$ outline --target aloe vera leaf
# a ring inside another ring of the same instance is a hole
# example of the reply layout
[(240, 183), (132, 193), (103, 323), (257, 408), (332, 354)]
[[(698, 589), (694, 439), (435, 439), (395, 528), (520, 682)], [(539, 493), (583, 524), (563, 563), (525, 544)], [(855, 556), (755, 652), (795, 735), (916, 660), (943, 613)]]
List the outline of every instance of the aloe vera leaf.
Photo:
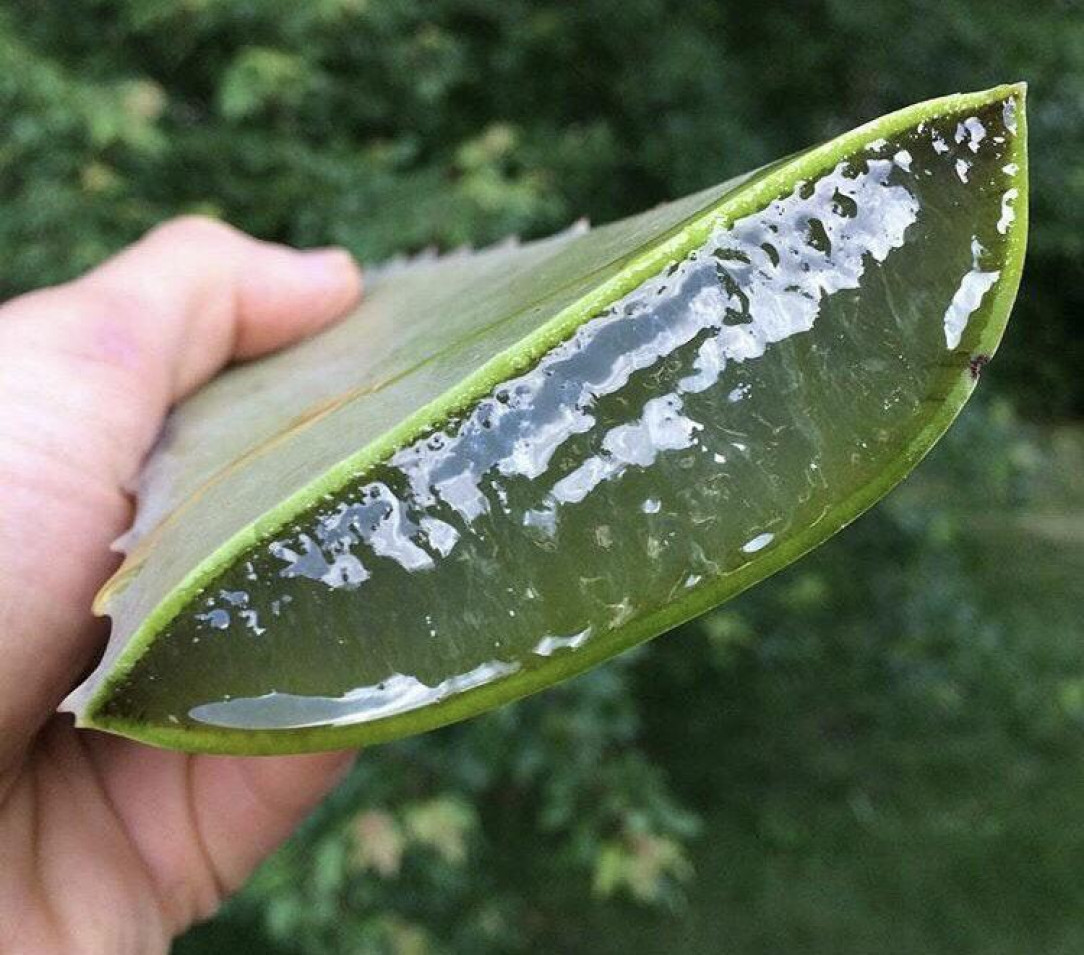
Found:
[(109, 646), (98, 670), (65, 701), (80, 724), (191, 751), (253, 753), (315, 750), (386, 740), (460, 719), (564, 679), (725, 600), (800, 556), (868, 508), (908, 472), (951, 423), (999, 341), (1018, 285), (1026, 239), (1027, 193), (1023, 86), (1008, 86), (919, 103), (746, 177), (594, 232), (381, 270), (356, 315), (298, 348), (227, 372), (175, 411), (144, 475), (126, 563), (100, 594), (98, 608), (114, 620)]

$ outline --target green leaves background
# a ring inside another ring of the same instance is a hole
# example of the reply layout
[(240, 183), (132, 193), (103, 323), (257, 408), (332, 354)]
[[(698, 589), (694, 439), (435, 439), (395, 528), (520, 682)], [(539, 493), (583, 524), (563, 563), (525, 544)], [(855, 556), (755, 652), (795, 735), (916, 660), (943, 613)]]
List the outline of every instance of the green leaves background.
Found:
[[(952, 90), (975, 89), (1018, 76), (1031, 82), (1035, 235), (1029, 289), (1002, 360), (1035, 410), (1065, 414), (1084, 406), (1076, 378), (1058, 369), (1083, 355), (1067, 316), (1081, 309), (1079, 284), (1067, 281), (1084, 243), (1077, 225), (1084, 217), (1084, 104), (1084, 18), (1073, 0), (992, 4), (974, 0), (853, 3), (831, 0), (786, 4), (594, 0), (585, 4), (496, 0), (95, 0), (77, 5), (48, 0), (0, 9), (0, 252), (5, 263), (0, 292), (7, 294), (75, 273), (167, 215), (194, 210), (213, 211), (260, 235), (303, 244), (343, 241), (370, 262), (404, 250), (493, 242), (510, 233), (543, 235), (582, 215), (604, 222), (710, 185), (902, 105)], [(1017, 356), (1025, 334), (1049, 356), (1040, 367)]]
[[(367, 754), (347, 786), (221, 919), (178, 944), (179, 953), (471, 952), (698, 952), (865, 951), (999, 955), (1084, 948), (1083, 656), (1079, 628), (1084, 546), (1070, 534), (1083, 512), (1081, 442), (1071, 427), (1041, 428), (1019, 421), (1084, 413), (1081, 262), (1084, 213), (1084, 17), (1075, 1), (891, 0), (758, 3), (646, 0), (307, 0), (43, 0), (0, 7), (0, 293), (7, 295), (77, 273), (167, 214), (211, 210), (267, 237), (309, 244), (344, 240), (371, 262), (400, 251), (546, 233), (583, 214), (601, 222), (709, 184), (919, 98), (1017, 78), (1028, 79), (1033, 188), (1030, 260), (1014, 318), (1000, 352), (974, 403), (914, 481), (818, 554), (683, 633), (541, 697), (469, 724)], [(401, 840), (397, 874), (357, 858), (354, 834), (374, 819)], [(416, 837), (411, 818), (423, 809), (466, 846), (462, 862)], [(1034, 532), (1053, 520), (1059, 543)]]

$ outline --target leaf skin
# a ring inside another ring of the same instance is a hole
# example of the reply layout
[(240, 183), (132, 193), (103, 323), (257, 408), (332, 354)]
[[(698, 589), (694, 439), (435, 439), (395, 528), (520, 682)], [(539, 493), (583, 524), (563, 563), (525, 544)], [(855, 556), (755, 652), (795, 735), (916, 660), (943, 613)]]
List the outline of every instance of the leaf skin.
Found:
[[(289, 352), (227, 373), (179, 409), (145, 478), (133, 551), (99, 603), (115, 626), (100, 670), (67, 701), (81, 724), (192, 751), (251, 753), (305, 751), (381, 741), (460, 719), (564, 679), (721, 602), (797, 558), (856, 517), (904, 477), (952, 422), (998, 344), (1019, 282), (1026, 239), (1026, 141), (1022, 85), (920, 103), (759, 172), (597, 231), (388, 270), (374, 282), (367, 302), (346, 324)], [(378, 481), (401, 484), (412, 444), (438, 431), (454, 440), (503, 381), (526, 378), (621, 307), (638, 309), (640, 290), (681, 262), (675, 281), (705, 272), (688, 256), (720, 254), (719, 283), (747, 299), (761, 280), (732, 253), (753, 259), (775, 213), (811, 231), (796, 243), (783, 235), (774, 248), (809, 258), (813, 272), (774, 272), (764, 299), (636, 370), (624, 387), (590, 396), (591, 425), (565, 436), (548, 469), (487, 484), (484, 516), (442, 490), (429, 512), (400, 493), (412, 533), (378, 545), (363, 539), (364, 560), (353, 565), (351, 546), (308, 549), (347, 504), (362, 508)], [(705, 339), (732, 340), (717, 379), (700, 389)], [(422, 513), (455, 528), (446, 559), (439, 539), (417, 532)], [(613, 450), (650, 430), (653, 451)], [(747, 325), (763, 348), (742, 354), (741, 327)], [(851, 188), (860, 190), (857, 215), (846, 206)], [(599, 478), (577, 499), (587, 471)], [(851, 217), (869, 233), (850, 236)]]

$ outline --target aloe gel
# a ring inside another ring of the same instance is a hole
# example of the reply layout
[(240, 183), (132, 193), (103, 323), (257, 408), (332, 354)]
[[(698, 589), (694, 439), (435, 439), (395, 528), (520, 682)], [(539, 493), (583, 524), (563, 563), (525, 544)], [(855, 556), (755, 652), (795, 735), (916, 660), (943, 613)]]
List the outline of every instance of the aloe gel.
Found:
[(952, 421), (1000, 338), (1019, 279), (1025, 238), (1026, 180), (1021, 88), (1004, 87), (913, 106), (746, 178), (594, 233), (383, 271), (356, 317), (298, 349), (229, 373), (178, 412), (147, 472), (129, 561), (102, 596), (115, 630), (101, 667), (68, 701), (83, 723), (163, 745), (221, 752), (286, 752), (384, 740), (462, 718), (565, 678), (719, 603), (796, 558), (857, 516), (906, 474)]

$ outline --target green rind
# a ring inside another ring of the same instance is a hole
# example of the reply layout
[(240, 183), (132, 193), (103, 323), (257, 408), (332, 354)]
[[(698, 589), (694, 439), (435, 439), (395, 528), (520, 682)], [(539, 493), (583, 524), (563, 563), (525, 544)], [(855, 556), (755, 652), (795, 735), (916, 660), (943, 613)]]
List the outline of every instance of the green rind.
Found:
[(1001, 279), (970, 358), (993, 356), (1001, 339), (1019, 286), (1026, 246), (1028, 210), (1025, 83), (927, 100), (881, 117), (788, 160), (742, 187), (640, 256), (512, 349), (500, 353), (450, 391), (426, 405), (400, 425), (346, 459), (231, 538), (195, 567), (139, 627), (77, 723), (81, 727), (100, 729), (159, 746), (216, 754), (265, 755), (323, 751), (383, 742), (437, 728), (525, 696), (580, 673), (618, 653), (704, 613), (796, 560), (853, 521), (901, 481), (947, 430), (974, 389), (976, 377), (965, 362), (960, 378), (941, 400), (926, 425), (877, 478), (827, 512), (821, 521), (732, 573), (651, 614), (589, 642), (574, 654), (553, 658), (545, 667), (521, 672), (448, 700), (375, 723), (272, 731), (201, 728), (172, 729), (93, 715), (154, 639), (191, 598), (248, 547), (271, 534), (322, 498), (426, 431), (453, 411), (483, 397), (495, 386), (531, 364), (586, 321), (703, 242), (713, 230), (758, 211), (791, 190), (799, 181), (818, 177), (873, 139), (892, 137), (916, 125), (1012, 98), (1016, 101), (1017, 130), (1010, 147), (1022, 187), (1015, 204), (1016, 220), (1009, 232)]

